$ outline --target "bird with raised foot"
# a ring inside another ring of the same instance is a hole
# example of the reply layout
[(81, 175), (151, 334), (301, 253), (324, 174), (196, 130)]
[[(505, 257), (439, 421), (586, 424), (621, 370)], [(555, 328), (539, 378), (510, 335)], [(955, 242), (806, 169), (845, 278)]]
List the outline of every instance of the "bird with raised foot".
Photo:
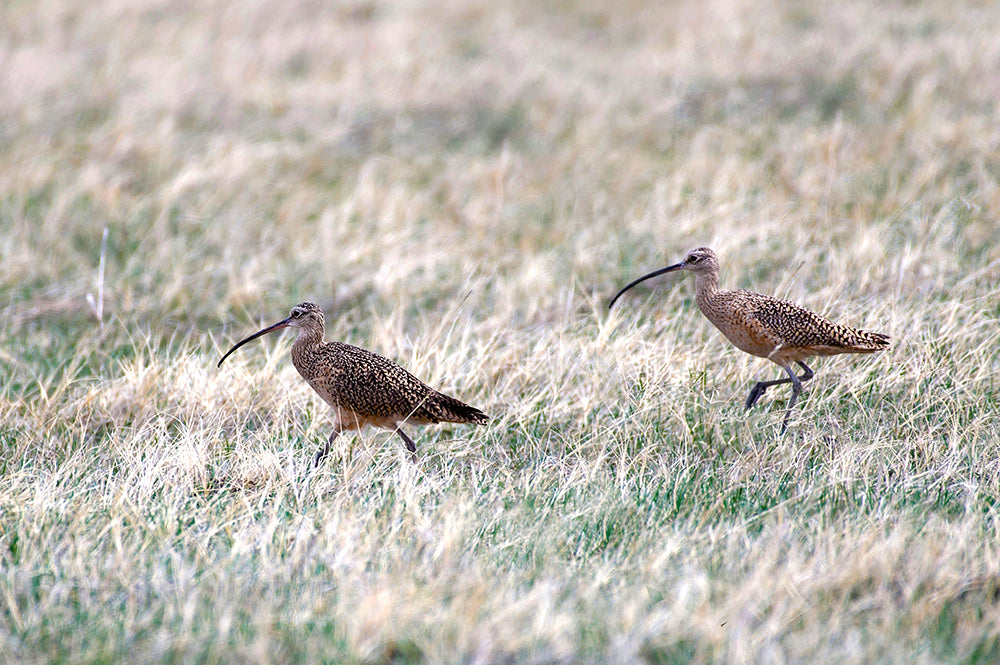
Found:
[(485, 424), (489, 417), (478, 409), (429, 387), (393, 361), (367, 350), (337, 341), (324, 342), (325, 324), (322, 309), (310, 302), (304, 302), (292, 308), (288, 317), (249, 336), (236, 344), (220, 359), (218, 366), (239, 347), (268, 333), (286, 328), (295, 328), (299, 331), (291, 350), (292, 362), (301, 376), (333, 409), (334, 430), (313, 460), (316, 467), (328, 454), (333, 441), (342, 431), (359, 430), (367, 425), (397, 431), (414, 461), (416, 457), (416, 445), (401, 428), (403, 422), (418, 425), (446, 422)]
[[(792, 382), (792, 393), (782, 425), (781, 434), (786, 431), (790, 415), (804, 382), (814, 377), (814, 372), (803, 360), (816, 356), (828, 356), (849, 353), (872, 353), (890, 348), (889, 336), (882, 333), (866, 331), (835, 323), (795, 304), (772, 297), (744, 290), (729, 291), (718, 289), (719, 262), (716, 255), (710, 248), (700, 247), (689, 252), (681, 262), (649, 273), (627, 284), (610, 301), (609, 310), (622, 294), (643, 281), (673, 271), (684, 270), (696, 273), (695, 297), (698, 308), (733, 344), (743, 351), (776, 363), (787, 373), (787, 377), (769, 381), (759, 381), (752, 388), (745, 403), (745, 409), (751, 408), (770, 387)], [(804, 374), (797, 376), (792, 367), (793, 362), (802, 368)]]

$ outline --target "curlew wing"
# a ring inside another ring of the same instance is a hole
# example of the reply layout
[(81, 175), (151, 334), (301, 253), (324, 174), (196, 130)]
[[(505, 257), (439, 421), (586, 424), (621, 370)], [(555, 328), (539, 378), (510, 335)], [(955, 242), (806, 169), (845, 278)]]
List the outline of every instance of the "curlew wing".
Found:
[(297, 366), (301, 366), (300, 372), (307, 381), (326, 401), (339, 408), (346, 409), (360, 416), (382, 418), (404, 417), (419, 408), (420, 404), (427, 399), (432, 390), (399, 365), (384, 357), (361, 348), (340, 342), (329, 342), (315, 349), (304, 352)]
[(814, 351), (817, 355), (829, 355), (848, 352), (861, 353), (882, 350), (889, 347), (888, 335), (862, 330), (836, 323), (802, 307), (789, 302), (750, 292), (742, 292), (747, 299), (752, 316), (759, 323), (785, 347), (797, 347)]
[(340, 342), (329, 342), (311, 351), (306, 351), (296, 364), (304, 378), (325, 400), (336, 408), (348, 410), (365, 419), (408, 420), (415, 423), (462, 422), (485, 422), (485, 416), (477, 410), (432, 389), (395, 362), (365, 349)]

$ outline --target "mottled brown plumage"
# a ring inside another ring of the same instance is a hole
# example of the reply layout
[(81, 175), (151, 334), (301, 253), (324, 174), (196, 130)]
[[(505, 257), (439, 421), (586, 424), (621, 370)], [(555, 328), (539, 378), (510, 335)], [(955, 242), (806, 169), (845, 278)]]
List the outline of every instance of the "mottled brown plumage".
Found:
[[(889, 335), (861, 330), (835, 323), (792, 303), (757, 293), (743, 290), (725, 291), (718, 288), (719, 263), (715, 253), (706, 246), (690, 251), (683, 262), (650, 273), (628, 284), (613, 297), (609, 307), (626, 291), (646, 279), (677, 270), (689, 270), (696, 274), (696, 302), (701, 312), (736, 346), (747, 353), (773, 361), (786, 371), (788, 378), (757, 382), (746, 399), (745, 408), (751, 408), (770, 386), (792, 382), (793, 390), (781, 431), (785, 431), (790, 414), (801, 389), (801, 383), (812, 378), (814, 372), (802, 361), (813, 356), (826, 356), (847, 353), (869, 353), (889, 348)], [(803, 375), (795, 376), (791, 363), (797, 363), (804, 371)]]
[(304, 302), (292, 308), (289, 317), (244, 339), (231, 348), (219, 362), (219, 366), (232, 352), (245, 343), (270, 332), (287, 327), (298, 328), (298, 335), (291, 350), (293, 364), (304, 379), (334, 409), (334, 431), (316, 457), (316, 465), (328, 454), (333, 439), (342, 431), (359, 429), (367, 425), (394, 430), (400, 435), (411, 455), (415, 457), (416, 446), (400, 427), (403, 422), (420, 425), (444, 422), (485, 424), (489, 418), (479, 410), (429, 387), (400, 366), (386, 358), (361, 348), (340, 342), (324, 342), (325, 323), (322, 309), (310, 302)]

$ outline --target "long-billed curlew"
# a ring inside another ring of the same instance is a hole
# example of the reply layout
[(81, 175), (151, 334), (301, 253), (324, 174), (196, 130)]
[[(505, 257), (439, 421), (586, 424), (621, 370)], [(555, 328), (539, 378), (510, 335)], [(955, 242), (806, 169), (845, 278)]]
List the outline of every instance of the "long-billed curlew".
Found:
[[(696, 302), (701, 312), (738, 348), (750, 354), (770, 360), (783, 368), (789, 377), (768, 381), (759, 381), (752, 387), (745, 404), (746, 409), (752, 407), (769, 387), (791, 382), (793, 390), (782, 425), (781, 433), (785, 433), (789, 418), (804, 381), (813, 378), (814, 372), (802, 361), (813, 356), (827, 356), (848, 353), (871, 353), (889, 348), (889, 335), (861, 330), (838, 324), (792, 303), (757, 293), (743, 290), (731, 291), (720, 290), (718, 286), (719, 262), (711, 248), (701, 247), (689, 252), (682, 262), (652, 272), (633, 281), (620, 290), (610, 301), (609, 310), (624, 292), (647, 279), (676, 270), (687, 270), (695, 273)], [(797, 377), (791, 365), (794, 361), (805, 371)]]
[(298, 329), (298, 335), (291, 349), (293, 364), (302, 377), (334, 409), (334, 430), (314, 459), (317, 466), (328, 453), (333, 440), (343, 431), (360, 429), (366, 425), (395, 430), (403, 440), (411, 456), (415, 459), (416, 446), (400, 427), (405, 422), (419, 425), (443, 422), (485, 424), (489, 418), (479, 410), (429, 387), (400, 366), (386, 358), (364, 349), (336, 341), (324, 342), (325, 323), (322, 309), (310, 302), (304, 302), (292, 308), (287, 318), (263, 329), (237, 343), (220, 359), (218, 366), (239, 347), (252, 340), (274, 331), (289, 327)]

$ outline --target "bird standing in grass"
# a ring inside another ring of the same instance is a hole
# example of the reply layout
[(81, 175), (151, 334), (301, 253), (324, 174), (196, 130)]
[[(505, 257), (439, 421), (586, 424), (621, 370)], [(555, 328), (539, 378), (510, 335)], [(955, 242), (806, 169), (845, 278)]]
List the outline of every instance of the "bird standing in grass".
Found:
[(347, 430), (358, 430), (367, 425), (397, 431), (415, 461), (416, 445), (401, 428), (403, 422), (419, 425), (444, 422), (485, 424), (489, 418), (479, 410), (429, 387), (400, 366), (386, 358), (361, 348), (336, 341), (324, 342), (325, 323), (322, 309), (310, 302), (304, 302), (292, 308), (287, 318), (261, 330), (237, 343), (220, 359), (218, 366), (239, 347), (252, 340), (274, 331), (289, 327), (298, 329), (298, 335), (291, 349), (292, 362), (302, 377), (334, 410), (334, 429), (323, 448), (316, 455), (315, 462), (317, 466), (329, 452), (330, 446), (338, 434)]
[[(701, 312), (738, 348), (750, 354), (770, 360), (786, 370), (787, 378), (757, 382), (750, 391), (745, 404), (746, 409), (752, 407), (769, 387), (791, 382), (793, 390), (782, 425), (781, 434), (786, 431), (789, 418), (804, 381), (813, 378), (814, 373), (804, 360), (814, 356), (827, 356), (848, 353), (871, 353), (889, 348), (889, 335), (861, 330), (835, 323), (792, 303), (757, 293), (743, 290), (732, 291), (720, 290), (718, 286), (719, 262), (711, 248), (701, 247), (689, 252), (682, 262), (654, 271), (627, 284), (611, 299), (609, 310), (621, 295), (639, 283), (656, 276), (678, 270), (695, 272), (696, 303)], [(797, 363), (803, 370), (801, 377), (795, 374), (791, 363)]]

